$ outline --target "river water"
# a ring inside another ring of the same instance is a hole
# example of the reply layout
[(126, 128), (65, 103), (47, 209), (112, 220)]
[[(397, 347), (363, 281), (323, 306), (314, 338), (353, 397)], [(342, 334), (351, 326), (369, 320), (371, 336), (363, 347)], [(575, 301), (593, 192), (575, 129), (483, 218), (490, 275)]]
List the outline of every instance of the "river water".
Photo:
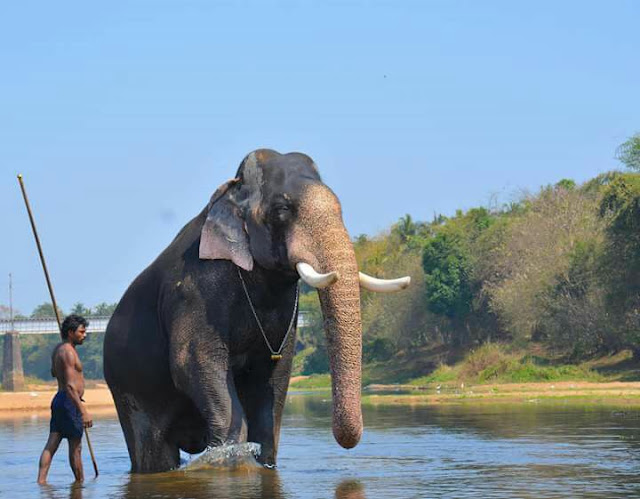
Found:
[(291, 393), (288, 398), (283, 425), (277, 470), (266, 470), (247, 463), (231, 469), (191, 469), (152, 475), (130, 475), (126, 447), (116, 417), (97, 418), (91, 436), (101, 474), (94, 480), (88, 449), (83, 452), (86, 480), (81, 486), (73, 485), (64, 442), (54, 459), (47, 486), (40, 487), (35, 482), (38, 458), (48, 434), (48, 417), (25, 417), (0, 421), (0, 496), (4, 498), (81, 499), (116, 498), (259, 498), (282, 499), (297, 498), (384, 499), (441, 497), (462, 498), (553, 498), (568, 497), (619, 498), (640, 497), (640, 411), (622, 408), (564, 405), (434, 406), (428, 407), (388, 406), (364, 407), (365, 433), (358, 447), (348, 451), (336, 445), (331, 433), (331, 405), (328, 394)]

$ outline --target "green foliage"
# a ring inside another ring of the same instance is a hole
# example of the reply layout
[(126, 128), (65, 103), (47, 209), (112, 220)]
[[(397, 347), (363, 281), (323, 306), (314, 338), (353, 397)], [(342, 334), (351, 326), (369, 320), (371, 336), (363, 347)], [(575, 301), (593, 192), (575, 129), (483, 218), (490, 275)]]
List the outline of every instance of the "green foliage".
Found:
[(298, 339), (302, 344), (304, 348), (302, 352), (294, 359), (294, 372), (307, 375), (315, 373), (326, 373), (329, 369), (329, 361), (326, 351), (324, 330), (323, 327), (323, 318), (317, 293), (313, 290), (308, 293), (300, 295), (299, 308), (301, 312), (304, 312), (307, 325), (298, 329)]
[[(35, 308), (31, 314), (30, 318), (50, 318), (55, 317), (54, 309), (52, 303), (46, 302), (39, 305)], [(58, 312), (61, 318), (65, 316), (63, 312), (58, 306)]]
[(407, 233), (407, 237), (401, 237), (393, 227), (389, 234), (382, 234), (376, 237), (358, 239), (354, 244), (359, 269), (370, 275), (389, 278), (407, 275), (412, 277), (412, 285), (401, 293), (388, 294), (372, 293), (362, 289), (361, 296), (364, 345), (377, 338), (383, 339), (396, 350), (418, 346), (430, 341), (435, 333), (429, 325), (433, 322), (429, 311), (423, 306), (424, 286), (424, 275), (420, 263), (423, 241), (428, 240), (432, 231), (427, 224), (411, 221), (409, 217), (405, 217), (396, 225), (403, 228), (411, 225), (412, 229), (399, 232)]
[(303, 349), (297, 353), (294, 357), (292, 364), (292, 376), (297, 376), (303, 374), (304, 364), (306, 359), (315, 349), (315, 347), (310, 346)]
[(514, 357), (506, 352), (505, 347), (499, 344), (493, 343), (487, 343), (469, 352), (460, 369), (459, 375), (461, 379), (475, 379), (480, 377), (482, 373), (490, 369), (496, 369), (506, 365), (513, 361)]
[[(35, 334), (21, 335), (21, 350), (25, 375), (32, 376), (44, 380), (51, 380), (51, 356), (54, 348), (61, 340), (58, 335), (46, 334), (39, 335)], [(87, 337), (83, 345), (77, 348), (83, 366), (85, 379), (103, 379), (103, 333), (90, 333)]]
[(509, 337), (523, 345), (530, 340), (546, 340), (563, 348), (567, 344), (561, 340), (556, 342), (556, 333), (566, 330), (565, 325), (559, 326), (558, 313), (569, 313), (568, 319), (570, 323), (579, 318), (580, 310), (588, 310), (590, 305), (598, 301), (598, 289), (593, 278), (594, 268), (585, 269), (582, 275), (588, 278), (589, 295), (561, 294), (559, 284), (571, 278), (572, 261), (580, 244), (588, 243), (590, 250), (595, 250), (603, 245), (605, 222), (598, 214), (597, 208), (600, 194), (597, 189), (562, 189), (548, 187), (541, 190), (537, 196), (529, 196), (526, 200), (528, 207), (525, 211), (512, 215), (503, 216), (498, 237), (486, 240), (478, 259), (481, 263), (480, 275), (482, 294), (486, 297), (489, 309), (496, 316), (498, 327)]
[(541, 319), (541, 328), (545, 331), (549, 344), (569, 353), (570, 357), (576, 359), (583, 359), (597, 354), (615, 350), (620, 346), (618, 339), (612, 333), (606, 311), (605, 301), (605, 290), (599, 278), (603, 250), (601, 242), (593, 239), (585, 241), (577, 241), (572, 251), (568, 253), (568, 266), (565, 272), (556, 276), (552, 288), (548, 290)]
[(563, 365), (555, 367), (541, 366), (529, 361), (530, 362), (515, 362), (509, 365), (503, 370), (498, 370), (494, 371), (490, 369), (482, 373), (479, 377), (480, 381), (492, 381), (520, 383), (532, 382), (567, 381), (602, 381), (603, 377), (597, 373), (581, 366), (571, 365)]
[(299, 299), (299, 311), (304, 314), (307, 325), (298, 329), (298, 340), (302, 342), (305, 347), (312, 346), (323, 345), (324, 341), (323, 318), (317, 293), (314, 289), (308, 293), (300, 294)]
[(616, 152), (616, 157), (628, 168), (640, 172), (640, 134), (636, 134), (623, 143)]
[(470, 282), (471, 264), (461, 242), (456, 236), (445, 233), (439, 233), (425, 245), (423, 252), (423, 268), (425, 273), (427, 290), (426, 295), (427, 305), (433, 313), (444, 315), (451, 318), (468, 314), (471, 308), (472, 295)]
[(397, 349), (395, 343), (388, 338), (375, 338), (371, 339), (367, 339), (363, 345), (363, 362), (387, 361), (396, 353)]
[(291, 384), (291, 387), (295, 389), (329, 389), (331, 386), (331, 378), (329, 374), (315, 374), (305, 379), (301, 379), (296, 381)]
[(21, 347), (23, 367), (25, 375), (36, 377), (45, 380), (52, 380), (51, 369), (51, 357), (54, 347), (61, 341), (59, 335), (21, 335)]
[(92, 316), (108, 316), (112, 315), (115, 310), (117, 303), (109, 304), (105, 302), (102, 302), (93, 307), (92, 312)]
[[(101, 316), (108, 316), (112, 315), (118, 303), (107, 304), (109, 303), (103, 302), (98, 304), (93, 308), (85, 306), (82, 302), (76, 302), (71, 309), (70, 313), (81, 315), (87, 318)], [(52, 304), (48, 302), (46, 302), (37, 306), (30, 315), (30, 318), (54, 318), (55, 316)], [(65, 317), (65, 315), (62, 309), (58, 308), (61, 319)], [(4, 309), (2, 305), (0, 305), (0, 319), (4, 314)], [(24, 317), (15, 312), (15, 319), (25, 318)]]
[(92, 310), (84, 305), (84, 304), (80, 302), (76, 302), (73, 306), (70, 313), (79, 315), (84, 317), (88, 317), (92, 315)]
[(429, 375), (416, 378), (409, 381), (408, 384), (418, 386), (424, 386), (433, 383), (450, 383), (458, 380), (459, 373), (459, 368), (445, 364), (442, 364)]
[(87, 379), (104, 379), (103, 368), (103, 351), (104, 333), (89, 333), (83, 345), (77, 348), (82, 362), (83, 364), (84, 374)]
[(561, 365), (553, 366), (544, 358), (510, 352), (509, 346), (502, 344), (488, 343), (471, 351), (461, 362), (454, 366), (442, 365), (430, 375), (414, 379), (409, 383), (418, 386), (422, 386), (434, 383), (459, 383), (464, 382), (471, 383), (518, 383), (580, 380), (585, 381), (603, 381), (603, 376), (585, 366), (579, 365)]
[(495, 320), (488, 309), (487, 301), (482, 292), (482, 282), (480, 278), (487, 234), (496, 232), (493, 228), (498, 221), (498, 216), (483, 208), (474, 208), (465, 213), (459, 211), (454, 218), (447, 219), (443, 224), (432, 228), (434, 235), (423, 245), (422, 258), (422, 265), (425, 276), (425, 297), (428, 310), (436, 315), (437, 332), (444, 342), (453, 345), (463, 345), (483, 341), (496, 333)]
[(327, 373), (329, 370), (329, 360), (325, 346), (319, 346), (314, 348), (314, 350), (306, 356), (303, 363), (302, 374), (307, 375), (319, 373)]
[(600, 210), (602, 217), (610, 221), (607, 232), (608, 238), (603, 260), (603, 279), (607, 287), (606, 305), (610, 316), (610, 322), (622, 344), (633, 350), (635, 358), (640, 359), (640, 174), (619, 174), (612, 179), (602, 199)]
[(561, 188), (567, 190), (571, 190), (575, 189), (576, 185), (575, 181), (571, 179), (563, 179), (561, 180), (555, 184), (556, 189)]

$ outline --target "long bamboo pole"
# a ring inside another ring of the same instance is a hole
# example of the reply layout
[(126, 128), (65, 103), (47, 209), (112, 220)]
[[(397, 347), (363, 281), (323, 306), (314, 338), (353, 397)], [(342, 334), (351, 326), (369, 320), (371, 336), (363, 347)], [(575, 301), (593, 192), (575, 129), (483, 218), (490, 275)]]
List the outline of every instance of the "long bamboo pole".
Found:
[[(26, 191), (22, 175), (19, 173), (17, 177), (19, 182), (26, 207), (34, 236), (39, 254), (40, 259), (54, 310), (59, 329), (61, 330), (62, 324), (53, 289), (46, 264), (40, 241)], [(89, 429), (85, 428), (86, 439), (90, 453), (93, 466), (96, 478), (99, 474), (97, 465), (90, 439)]]

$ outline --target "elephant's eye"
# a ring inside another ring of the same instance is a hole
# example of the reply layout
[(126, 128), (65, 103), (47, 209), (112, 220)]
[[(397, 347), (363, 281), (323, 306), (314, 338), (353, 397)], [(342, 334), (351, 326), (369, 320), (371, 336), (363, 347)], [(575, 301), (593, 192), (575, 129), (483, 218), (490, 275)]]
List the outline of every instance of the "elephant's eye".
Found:
[(291, 218), (292, 208), (290, 204), (284, 203), (277, 203), (272, 206), (271, 216), (273, 221), (277, 223), (282, 223), (286, 222)]

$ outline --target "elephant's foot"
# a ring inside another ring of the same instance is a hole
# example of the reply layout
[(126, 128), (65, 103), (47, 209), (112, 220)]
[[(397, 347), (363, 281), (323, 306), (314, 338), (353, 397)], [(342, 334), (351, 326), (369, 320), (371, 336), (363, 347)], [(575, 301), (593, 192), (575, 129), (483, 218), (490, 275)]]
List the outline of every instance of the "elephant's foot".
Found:
[(167, 428), (170, 414), (161, 412), (157, 407), (151, 406), (129, 394), (123, 396), (119, 395), (115, 398), (121, 425), (123, 429), (132, 465), (132, 473), (150, 473), (167, 471), (178, 467), (180, 458), (178, 445), (167, 440)]
[(151, 473), (168, 471), (179, 467), (180, 456), (178, 447), (164, 442), (150, 442), (148, 441), (140, 444), (144, 451), (136, 453), (135, 457), (132, 455), (132, 472), (137, 473)]

